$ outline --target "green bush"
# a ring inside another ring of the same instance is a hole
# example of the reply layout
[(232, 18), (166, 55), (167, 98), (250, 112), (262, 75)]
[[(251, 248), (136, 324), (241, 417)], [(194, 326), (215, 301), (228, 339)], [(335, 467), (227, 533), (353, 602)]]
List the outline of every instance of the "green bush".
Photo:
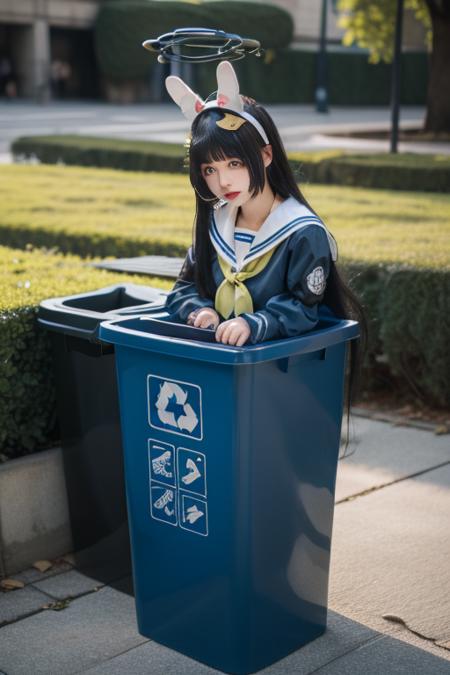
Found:
[(369, 325), (369, 342), (364, 367), (362, 382), (362, 391), (391, 390), (432, 406), (446, 408), (450, 399), (450, 384), (448, 376), (450, 361), (448, 346), (450, 335), (450, 321), (447, 308), (450, 289), (450, 266), (443, 269), (411, 268), (406, 265), (365, 265), (351, 264), (346, 267), (346, 273), (351, 285), (363, 304)]
[[(96, 19), (95, 32), (96, 47), (99, 66), (103, 75), (115, 81), (126, 80), (146, 80), (153, 69), (160, 67), (152, 56), (140, 46), (144, 40), (172, 31), (175, 26), (202, 26), (216, 28), (260, 40), (266, 48), (286, 46), (291, 42), (293, 33), (293, 22), (289, 13), (282, 9), (272, 5), (236, 1), (232, 3), (223, 1), (211, 2), (180, 2), (167, 0), (163, 3), (156, 0), (120, 0), (110, 3), (102, 3)], [(251, 24), (251, 35), (247, 35), (249, 30)]]
[(380, 313), (383, 319), (380, 329), (380, 337), (392, 374), (416, 399), (434, 402), (444, 406), (450, 402), (449, 354), (450, 324), (450, 315), (448, 309), (448, 300), (450, 296), (450, 270), (428, 270), (418, 273), (414, 269), (394, 270), (390, 275), (386, 287), (386, 292), (380, 303)]
[(426, 155), (410, 153), (394, 154), (387, 153), (366, 155), (348, 155), (338, 152), (323, 152), (315, 156), (311, 153), (290, 153), (289, 158), (295, 171), (301, 173), (304, 180), (313, 183), (333, 184), (392, 190), (431, 192), (437, 192), (446, 193), (450, 192), (450, 157), (442, 155)]
[[(267, 49), (262, 58), (249, 57), (233, 64), (237, 74), (241, 93), (250, 96), (262, 104), (279, 103), (307, 103), (314, 100), (315, 78), (316, 70), (314, 53), (287, 49)], [(197, 65), (193, 74), (195, 84), (195, 90), (205, 97), (217, 89), (216, 72), (217, 64), (211, 63)]]
[(172, 284), (149, 277), (112, 273), (86, 266), (80, 258), (58, 255), (51, 251), (22, 251), (0, 247), (0, 264), (7, 273), (0, 281), (0, 388), (0, 461), (36, 451), (53, 445), (58, 439), (55, 406), (55, 388), (52, 370), (52, 357), (49, 336), (37, 323), (38, 304), (45, 298), (79, 293), (104, 287), (116, 283), (132, 282), (139, 284), (169, 288)]
[(22, 137), (14, 141), (11, 146), (11, 151), (16, 159), (29, 158), (36, 158), (43, 163), (116, 168), (132, 171), (154, 171), (181, 172), (185, 171), (184, 166), (185, 151), (182, 146), (173, 144), (71, 135), (62, 135), (58, 136), (42, 136)]

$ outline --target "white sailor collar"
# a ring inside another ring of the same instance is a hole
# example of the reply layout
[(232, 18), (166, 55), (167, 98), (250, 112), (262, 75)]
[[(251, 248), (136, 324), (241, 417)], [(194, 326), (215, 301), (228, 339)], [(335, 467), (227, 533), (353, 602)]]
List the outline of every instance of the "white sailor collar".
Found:
[[(333, 237), (321, 220), (304, 205), (291, 196), (276, 207), (268, 216), (255, 235), (251, 247), (241, 263), (241, 267), (260, 257), (287, 238), (294, 232), (309, 225), (314, 224), (323, 228), (327, 235), (333, 261), (337, 261), (337, 244)], [(210, 226), (210, 235), (211, 241), (217, 253), (231, 265), (237, 267), (237, 263), (234, 246), (235, 225), (238, 208), (228, 203), (219, 210), (213, 213)]]

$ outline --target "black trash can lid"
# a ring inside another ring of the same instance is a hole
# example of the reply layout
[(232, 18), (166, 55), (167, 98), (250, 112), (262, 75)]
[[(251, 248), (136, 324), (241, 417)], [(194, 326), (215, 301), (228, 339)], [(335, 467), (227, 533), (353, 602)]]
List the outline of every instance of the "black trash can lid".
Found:
[(125, 283), (110, 286), (86, 293), (47, 299), (40, 304), (38, 315), (38, 323), (45, 329), (96, 341), (99, 324), (103, 321), (149, 313), (157, 315), (164, 312), (165, 303), (167, 292), (154, 287)]

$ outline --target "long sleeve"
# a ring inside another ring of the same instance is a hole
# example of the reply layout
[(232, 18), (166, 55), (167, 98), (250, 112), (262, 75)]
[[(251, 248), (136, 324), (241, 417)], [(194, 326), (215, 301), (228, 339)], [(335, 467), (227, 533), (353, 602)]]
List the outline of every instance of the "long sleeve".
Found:
[[(186, 323), (188, 315), (193, 311), (206, 307), (214, 307), (214, 300), (200, 296), (193, 281), (178, 279), (173, 288), (167, 296), (165, 308), (170, 315), (170, 319), (175, 322)], [(182, 270), (188, 278), (194, 278), (192, 273), (195, 262), (193, 255), (192, 247), (190, 247), (187, 254)]]
[(313, 225), (293, 234), (289, 249), (289, 256), (286, 274), (286, 292), (271, 297), (263, 308), (253, 313), (245, 313), (241, 315), (250, 324), (251, 334), (248, 342), (252, 344), (268, 340), (295, 336), (313, 329), (319, 320), (318, 312), (319, 304), (323, 299), (331, 262), (330, 249), (326, 233), (320, 226)]

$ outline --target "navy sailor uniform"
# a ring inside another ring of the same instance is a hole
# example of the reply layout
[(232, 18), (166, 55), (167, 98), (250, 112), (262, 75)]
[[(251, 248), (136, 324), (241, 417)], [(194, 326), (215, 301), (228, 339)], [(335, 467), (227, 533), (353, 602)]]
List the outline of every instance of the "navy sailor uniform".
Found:
[[(321, 314), (329, 314), (330, 310), (321, 303), (323, 299), (332, 260), (337, 260), (337, 246), (335, 240), (317, 216), (293, 197), (289, 197), (270, 214), (259, 230), (254, 232), (235, 227), (237, 209), (229, 203), (212, 216), (210, 236), (214, 249), (212, 261), (212, 276), (217, 289), (224, 279), (217, 256), (232, 265), (232, 271), (239, 272), (248, 262), (255, 260), (276, 247), (267, 265), (256, 275), (245, 280), (245, 284), (253, 301), (253, 312), (245, 312), (240, 315), (248, 322), (251, 332), (248, 342), (252, 344), (263, 341), (295, 336), (313, 329), (318, 322)], [(214, 307), (214, 300), (200, 296), (193, 282), (178, 280), (173, 289), (167, 296), (166, 307), (172, 321), (184, 323), (191, 312), (204, 307)], [(196, 264), (191, 246), (184, 264), (189, 267)]]

